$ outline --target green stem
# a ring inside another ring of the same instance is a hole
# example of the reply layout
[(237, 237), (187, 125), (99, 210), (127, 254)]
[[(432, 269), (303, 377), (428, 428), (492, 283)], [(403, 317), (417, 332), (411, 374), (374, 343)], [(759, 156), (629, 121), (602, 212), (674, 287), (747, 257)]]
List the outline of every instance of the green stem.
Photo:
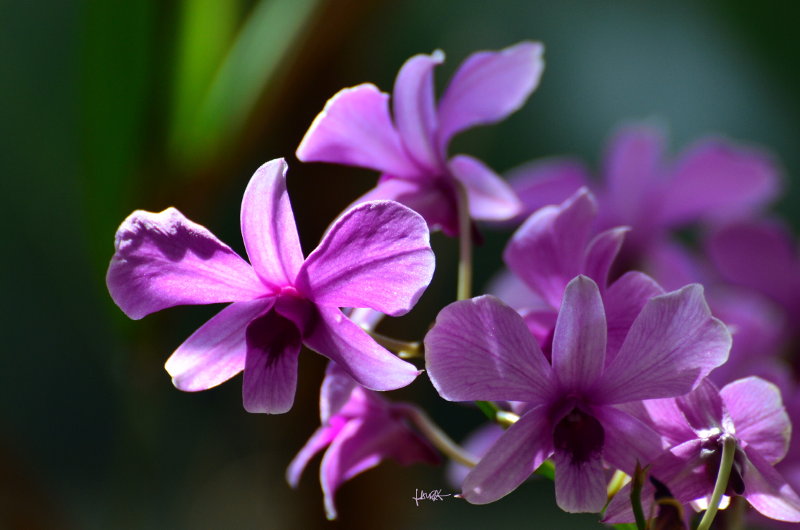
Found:
[(451, 459), (460, 464), (470, 467), (475, 467), (477, 464), (477, 460), (458, 445), (437, 425), (422, 411), (410, 406), (397, 405), (405, 412), (407, 418), (409, 418), (425, 437), (444, 454)]
[(472, 274), (472, 242), (471, 223), (468, 198), (465, 187), (461, 183), (456, 180), (454, 184), (457, 194), (457, 204), (459, 228), (459, 254), (458, 275), (457, 300), (463, 300), (471, 298)]
[(709, 505), (696, 530), (708, 530), (713, 522), (719, 506), (722, 496), (726, 490), (735, 455), (736, 441), (734, 437), (728, 435), (724, 439), (722, 456), (716, 482)]
[(638, 530), (646, 530), (647, 526), (647, 521), (645, 517), (641, 501), (641, 495), (645, 474), (644, 470), (642, 469), (637, 460), (635, 471), (632, 480), (630, 499), (634, 515), (636, 525)]

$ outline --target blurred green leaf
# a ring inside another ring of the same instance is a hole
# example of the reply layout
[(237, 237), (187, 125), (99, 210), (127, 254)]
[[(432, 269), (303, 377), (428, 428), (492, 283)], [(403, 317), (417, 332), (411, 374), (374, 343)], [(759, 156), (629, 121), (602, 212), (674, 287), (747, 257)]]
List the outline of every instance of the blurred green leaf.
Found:
[(218, 70), (199, 106), (188, 109), (185, 114), (186, 121), (175, 121), (174, 134), (175, 141), (173, 155), (180, 164), (199, 163), (220, 150), (227, 141), (231, 141), (254, 107), (263, 91), (271, 82), (301, 36), (319, 0), (262, 0), (253, 8)]

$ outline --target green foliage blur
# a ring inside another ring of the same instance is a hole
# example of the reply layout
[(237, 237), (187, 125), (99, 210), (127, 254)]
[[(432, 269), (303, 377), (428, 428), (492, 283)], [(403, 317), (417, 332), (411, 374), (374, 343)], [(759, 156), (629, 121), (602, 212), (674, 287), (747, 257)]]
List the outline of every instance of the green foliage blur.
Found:
[[(242, 410), (239, 377), (210, 391), (191, 395), (174, 390), (162, 365), (172, 350), (218, 308), (180, 307), (132, 323), (112, 304), (103, 281), (117, 225), (135, 208), (157, 211), (173, 205), (243, 253), (238, 226), (239, 200), (250, 175), (263, 162), (281, 156), (289, 160), (289, 189), (305, 250), (312, 249), (329, 221), (375, 181), (370, 171), (298, 163), (292, 153), (329, 96), (341, 88), (369, 80), (388, 92), (399, 66), (411, 55), (441, 48), (449, 57), (437, 77), (439, 90), (461, 60), (474, 50), (503, 48), (526, 38), (545, 42), (547, 65), (541, 86), (524, 109), (502, 124), (465, 133), (453, 149), (476, 155), (501, 172), (538, 157), (573, 154), (597, 168), (608, 135), (624, 121), (646, 119), (668, 127), (674, 152), (701, 135), (713, 133), (768, 147), (785, 168), (787, 196), (777, 207), (798, 227), (796, 175), (800, 174), (800, 60), (796, 35), (797, 14), (792, 4), (735, 0), (653, 2), (590, 0), (485, 2), (480, 0), (205, 0), (84, 2), (0, 2), (0, 159), (5, 237), (2, 265), (3, 321), (0, 391), (0, 529), (269, 528), (600, 528), (593, 516), (567, 516), (556, 511), (550, 482), (536, 479), (492, 506), (478, 507), (453, 499), (414, 507), (414, 488), (451, 490), (441, 469), (384, 464), (343, 486), (338, 497), (340, 523), (325, 522), (314, 460), (296, 492), (284, 480), (285, 467), (318, 424), (317, 393), (325, 363), (318, 354), (303, 353), (297, 399), (292, 412), (281, 416), (249, 415)], [(417, 311), (384, 327), (389, 334), (419, 340), (440, 308), (453, 299), (455, 291), (455, 243), (436, 236), (437, 274)], [(418, 401), (458, 439), (481, 423), (481, 412), (440, 401), (423, 376), (410, 387), (389, 397)], [(476, 254), (478, 288), (498, 269), (506, 233), (489, 231), (486, 243)]]

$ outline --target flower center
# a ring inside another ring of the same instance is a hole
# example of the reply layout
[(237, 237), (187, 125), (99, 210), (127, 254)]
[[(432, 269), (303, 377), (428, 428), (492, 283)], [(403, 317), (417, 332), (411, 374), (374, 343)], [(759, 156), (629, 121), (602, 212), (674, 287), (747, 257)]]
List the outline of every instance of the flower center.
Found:
[[(704, 441), (701, 447), (701, 457), (705, 460), (704, 464), (707, 477), (714, 483), (717, 479), (722, 458), (723, 441), (722, 434)], [(737, 444), (734, 455), (734, 459), (725, 493), (727, 496), (742, 495), (745, 490), (745, 486), (743, 478), (745, 470), (745, 456), (743, 452)]]
[(574, 408), (556, 424), (553, 433), (554, 445), (556, 449), (571, 454), (574, 462), (579, 463), (586, 462), (601, 452), (604, 442), (604, 429), (598, 420), (578, 408)]

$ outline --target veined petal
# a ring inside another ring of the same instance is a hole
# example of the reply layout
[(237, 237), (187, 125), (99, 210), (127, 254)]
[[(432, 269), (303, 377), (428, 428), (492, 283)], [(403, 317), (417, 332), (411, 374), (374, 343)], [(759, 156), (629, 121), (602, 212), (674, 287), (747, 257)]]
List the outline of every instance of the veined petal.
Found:
[(800, 522), (800, 498), (786, 481), (759, 453), (755, 447), (748, 446), (744, 450), (749, 464), (743, 475), (745, 486), (744, 496), (751, 505), (762, 514), (770, 518), (790, 522)]
[(703, 218), (728, 218), (740, 216), (745, 212), (764, 205), (776, 197), (780, 189), (779, 173), (775, 165), (765, 154), (741, 147), (720, 139), (707, 139), (694, 146), (680, 159), (664, 196), (664, 206), (661, 213), (664, 224), (675, 225)]
[(318, 453), (329, 445), (333, 441), (344, 425), (344, 419), (339, 419), (330, 425), (323, 425), (317, 429), (291, 462), (286, 471), (286, 480), (292, 488), (297, 488), (300, 478), (309, 461)]
[(570, 513), (582, 513), (587, 512), (596, 513), (601, 511), (607, 500), (605, 471), (603, 467), (602, 458), (598, 455), (586, 461), (578, 462), (574, 461), (571, 455), (557, 450), (552, 458), (555, 465), (555, 481), (556, 503), (563, 510)]
[(463, 484), (462, 496), (472, 504), (486, 504), (500, 499), (515, 489), (535, 471), (553, 452), (552, 428), (547, 419), (547, 413), (543, 405), (531, 409), (505, 431), (487, 451), (485, 455), (466, 477)]
[(392, 200), (400, 203), (419, 213), (426, 221), (431, 231), (440, 229), (447, 235), (453, 237), (459, 235), (458, 223), (456, 193), (450, 178), (438, 178), (411, 180), (391, 177), (384, 174), (374, 188), (356, 200), (354, 204), (361, 204), (365, 202), (379, 200)]
[(136, 210), (121, 225), (116, 234), (116, 251), (110, 263), (106, 278), (109, 291), (116, 304), (131, 318), (139, 319), (148, 314), (176, 305), (205, 304), (250, 300), (262, 296), (266, 290), (251, 266), (205, 228), (189, 220), (175, 208), (169, 208), (159, 213)]
[(571, 196), (580, 188), (589, 184), (590, 180), (588, 171), (580, 161), (564, 158), (551, 158), (527, 163), (508, 172), (505, 177), (523, 204), (523, 212), (526, 216), (545, 206), (559, 204)]
[(675, 398), (676, 403), (692, 429), (699, 433), (710, 430), (722, 428), (723, 411), (722, 400), (719, 395), (719, 389), (708, 379), (704, 379), (695, 389), (687, 394)]
[(419, 54), (407, 60), (400, 70), (396, 79), (393, 92), (393, 102), (394, 118), (403, 143), (411, 156), (421, 166), (433, 173), (437, 173), (443, 162), (438, 150), (435, 139), (437, 120), (434, 97), (433, 69), (444, 61), (444, 53), (438, 49), (430, 55)]
[(603, 304), (598, 287), (591, 279), (585, 276), (578, 276), (567, 285), (557, 320), (553, 340), (552, 353), (553, 371), (565, 393), (590, 388), (601, 373), (604, 366), (607, 328)]
[(471, 401), (478, 400), (501, 401), (505, 400), (542, 402), (548, 399), (552, 387), (551, 368), (523, 320), (514, 310), (491, 295), (451, 303), (440, 312), (433, 327), (424, 338), (428, 374), (434, 386), (443, 398), (452, 401)]
[(645, 274), (637, 271), (629, 271), (619, 278), (606, 290), (604, 299), (608, 331), (606, 364), (610, 363), (616, 355), (623, 343), (633, 323), (649, 299), (655, 296), (664, 294), (664, 290), (651, 278)]
[(647, 411), (650, 418), (659, 434), (664, 438), (668, 446), (675, 446), (684, 442), (697, 438), (697, 434), (693, 431), (687, 422), (685, 417), (678, 407), (674, 398), (661, 398), (663, 399), (647, 400), (642, 402)]
[(782, 401), (780, 391), (777, 386), (757, 377), (749, 377), (729, 383), (719, 392), (735, 428), (736, 437), (746, 441), (748, 446), (755, 450), (770, 464), (774, 464), (782, 460), (788, 451), (792, 428), (790, 420)]
[(617, 133), (611, 141), (605, 159), (606, 190), (608, 197), (600, 203), (608, 206), (603, 213), (612, 225), (629, 224), (640, 230), (642, 222), (653, 216), (653, 194), (658, 187), (663, 176), (661, 167), (664, 141), (662, 133), (659, 129), (643, 125), (633, 125), (624, 128)]
[(547, 206), (534, 213), (515, 233), (505, 250), (503, 257), (508, 267), (517, 275), (524, 280), (529, 287), (544, 298), (556, 309), (560, 306), (564, 289), (569, 281), (581, 272), (581, 268), (584, 262), (586, 245), (596, 212), (596, 204), (588, 190), (582, 189), (559, 206)]
[(274, 312), (270, 312), (252, 322), (247, 329), (247, 351), (242, 388), (244, 408), (249, 412), (254, 413), (280, 414), (288, 411), (293, 403), (296, 389), (298, 356), (302, 345), (299, 331), (293, 323)]
[(317, 320), (304, 336), (304, 342), (310, 348), (334, 361), (358, 383), (368, 389), (381, 391), (392, 390), (406, 386), (412, 382), (420, 372), (411, 364), (400, 359), (379, 345), (362, 329), (346, 317), (339, 309), (333, 308), (319, 307)]
[(309, 255), (298, 275), (297, 286), (308, 298), (320, 305), (338, 307), (368, 307), (393, 316), (404, 314), (412, 308), (430, 282), (433, 274), (435, 259), (429, 243), (429, 232), (424, 219), (410, 209), (393, 201), (377, 201), (358, 205), (341, 216), (328, 231), (319, 246)]
[(261, 166), (252, 177), (244, 194), (241, 210), (241, 230), (247, 252), (254, 269), (265, 283), (279, 288), (292, 283), (303, 262), (303, 257), (293, 213), (287, 192), (285, 175), (288, 168), (284, 159), (276, 159)]
[(543, 56), (543, 45), (535, 42), (523, 42), (516, 45), (496, 52), (486, 51), (473, 54), (464, 61), (452, 78), (439, 103), (439, 144), (444, 152), (450, 140), (456, 133), (473, 126), (498, 122), (517, 110), (522, 106), (538, 84), (544, 67)]
[(420, 170), (406, 154), (400, 137), (393, 125), (389, 114), (388, 101), (389, 96), (373, 85), (365, 83), (354, 87), (341, 90), (327, 102), (323, 111), (317, 116), (298, 147), (296, 157), (303, 162), (328, 162), (374, 169), (400, 177), (415, 177), (421, 175)]
[(233, 303), (218, 313), (191, 335), (170, 357), (165, 364), (165, 368), (177, 388), (184, 391), (199, 391), (211, 388), (229, 379), (244, 369), (246, 352), (246, 327), (253, 320), (270, 309), (274, 301), (271, 297), (249, 301)]
[(637, 461), (644, 467), (658, 457), (662, 450), (661, 436), (649, 426), (633, 416), (613, 406), (604, 407), (596, 407), (593, 412), (596, 418), (602, 425), (604, 432), (603, 458), (613, 467), (630, 474), (634, 472)]
[(518, 214), (521, 208), (521, 203), (510, 186), (488, 167), (480, 161), (467, 155), (457, 155), (448, 162), (448, 166), (454, 177), (464, 185), (468, 198), (469, 211), (472, 218), (478, 220), (498, 221), (508, 219)]
[(636, 400), (678, 396), (689, 392), (712, 370), (726, 361), (731, 344), (731, 336), (726, 326), (712, 316), (703, 296), (703, 288), (698, 284), (693, 284), (677, 291), (652, 298), (647, 303), (633, 324), (619, 352), (608, 366), (597, 387), (597, 397), (607, 403), (619, 403)]

